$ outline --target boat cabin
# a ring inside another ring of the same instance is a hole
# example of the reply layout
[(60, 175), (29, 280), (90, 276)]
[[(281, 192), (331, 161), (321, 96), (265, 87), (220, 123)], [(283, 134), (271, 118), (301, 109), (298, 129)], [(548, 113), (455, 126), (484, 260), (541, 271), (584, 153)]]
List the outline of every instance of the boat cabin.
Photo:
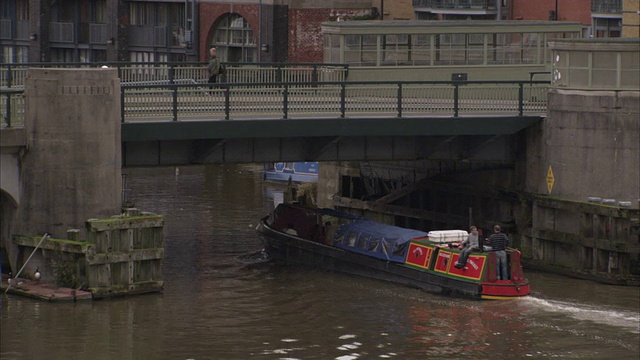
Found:
[(410, 241), (414, 239), (427, 239), (427, 233), (416, 230), (402, 228), (385, 224), (362, 219), (357, 221), (343, 225), (337, 229), (334, 238), (334, 246), (347, 250), (386, 260), (400, 263), (404, 263)]

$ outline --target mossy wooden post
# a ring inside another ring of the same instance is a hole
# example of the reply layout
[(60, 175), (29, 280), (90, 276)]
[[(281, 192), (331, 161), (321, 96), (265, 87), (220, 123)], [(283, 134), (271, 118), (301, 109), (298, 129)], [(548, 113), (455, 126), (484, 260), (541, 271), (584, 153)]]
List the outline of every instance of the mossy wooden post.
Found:
[(160, 291), (164, 285), (161, 279), (162, 259), (164, 254), (163, 243), (163, 226), (164, 218), (160, 215), (141, 215), (138, 209), (127, 209), (123, 215), (107, 219), (91, 219), (87, 221), (88, 242), (94, 244), (95, 254), (87, 254), (87, 276), (93, 296), (97, 298)]

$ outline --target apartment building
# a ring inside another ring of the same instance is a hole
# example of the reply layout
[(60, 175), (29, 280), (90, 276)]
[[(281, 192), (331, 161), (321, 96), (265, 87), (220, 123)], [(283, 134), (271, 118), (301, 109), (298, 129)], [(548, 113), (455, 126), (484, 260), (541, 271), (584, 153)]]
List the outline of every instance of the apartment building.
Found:
[(121, 61), (144, 62), (182, 62), (207, 60), (208, 47), (216, 46), (221, 60), (230, 62), (321, 62), (323, 58), (323, 36), (320, 29), (323, 22), (381, 19), (386, 20), (543, 20), (578, 21), (583, 24), (583, 37), (601, 37), (638, 36), (638, 0), (349, 0), (226, 0), (1, 0), (0, 5), (0, 58), (3, 63), (50, 62), (83, 62), (92, 63)]

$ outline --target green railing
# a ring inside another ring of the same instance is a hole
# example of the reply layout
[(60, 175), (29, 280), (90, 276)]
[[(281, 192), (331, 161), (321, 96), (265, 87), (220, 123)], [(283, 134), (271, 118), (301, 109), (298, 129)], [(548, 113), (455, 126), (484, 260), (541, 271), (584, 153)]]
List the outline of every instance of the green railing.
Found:
[[(113, 63), (12, 63), (0, 65), (0, 88), (23, 88), (29, 68), (97, 68), (105, 66), (113, 68), (117, 68), (119, 77), (123, 85), (184, 84), (203, 84), (208, 82), (207, 63), (203, 62), (162, 63), (132, 62), (117, 62)], [(227, 71), (221, 78), (221, 82), (238, 83), (299, 82), (345, 81), (348, 76), (348, 65), (340, 64), (306, 63), (222, 63)]]
[(191, 120), (227, 120), (249, 118), (273, 118), (292, 119), (296, 118), (384, 116), (389, 117), (486, 115), (509, 116), (539, 115), (546, 113), (546, 101), (549, 82), (543, 81), (479, 81), (475, 82), (404, 81), (398, 82), (249, 83), (239, 84), (220, 84), (214, 89), (197, 85), (182, 85), (124, 86), (122, 93), (122, 122), (152, 120), (156, 121), (167, 120), (174, 121)]
[[(265, 118), (282, 119), (335, 117), (350, 118), (375, 116), (388, 117), (446, 116), (450, 117), (469, 116), (513, 116), (540, 115), (546, 112), (548, 81), (454, 81), (342, 82), (259, 83), (219, 83), (213, 88), (206, 84), (123, 85), (121, 95), (121, 122), (158, 121), (222, 120)], [(23, 123), (24, 107), (22, 90), (1, 90), (3, 115), (7, 127)]]

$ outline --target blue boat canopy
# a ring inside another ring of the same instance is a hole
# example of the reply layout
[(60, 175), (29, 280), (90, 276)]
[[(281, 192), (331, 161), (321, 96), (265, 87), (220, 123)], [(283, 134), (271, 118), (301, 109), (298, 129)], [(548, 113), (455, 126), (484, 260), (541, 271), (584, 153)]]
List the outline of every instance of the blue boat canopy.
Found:
[(410, 240), (418, 238), (423, 238), (427, 237), (427, 233), (418, 230), (408, 229), (361, 219), (341, 226), (337, 229), (334, 238), (334, 246), (341, 248), (348, 251), (359, 253), (389, 261), (404, 263), (406, 254)]

